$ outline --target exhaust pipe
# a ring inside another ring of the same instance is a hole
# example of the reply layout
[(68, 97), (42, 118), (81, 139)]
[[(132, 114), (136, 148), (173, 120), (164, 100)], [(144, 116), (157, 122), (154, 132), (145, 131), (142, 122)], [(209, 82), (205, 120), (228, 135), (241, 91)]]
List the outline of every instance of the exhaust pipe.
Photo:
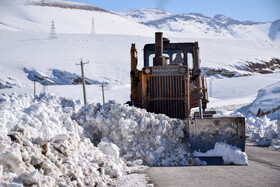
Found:
[(195, 45), (193, 50), (194, 56), (194, 65), (193, 69), (196, 73), (197, 75), (195, 80), (197, 85), (198, 92), (198, 96), (199, 100), (198, 103), (199, 107), (200, 119), (203, 119), (203, 115), (202, 100), (203, 96), (202, 87), (202, 79), (200, 65), (200, 60), (199, 49), (198, 42), (195, 42)]
[(131, 82), (131, 105), (134, 106), (135, 104), (136, 99), (137, 101), (137, 85), (138, 83), (137, 78), (138, 74), (137, 65), (138, 58), (137, 54), (137, 50), (134, 43), (131, 46), (131, 52), (130, 50), (131, 58), (131, 70), (130, 74)]
[(156, 32), (155, 35), (155, 56), (153, 60), (153, 66), (162, 66), (166, 65), (166, 60), (164, 56), (163, 55), (163, 33), (161, 32)]

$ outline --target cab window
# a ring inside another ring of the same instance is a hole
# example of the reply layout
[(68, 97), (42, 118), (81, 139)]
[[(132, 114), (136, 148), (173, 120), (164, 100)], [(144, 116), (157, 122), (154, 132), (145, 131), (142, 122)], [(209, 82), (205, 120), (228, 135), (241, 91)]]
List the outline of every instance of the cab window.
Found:
[(188, 67), (189, 69), (193, 69), (193, 57), (192, 53), (187, 53), (187, 59)]
[(183, 64), (184, 60), (183, 58), (184, 54), (179, 52), (180, 53), (176, 53), (172, 54), (172, 59), (171, 64)]

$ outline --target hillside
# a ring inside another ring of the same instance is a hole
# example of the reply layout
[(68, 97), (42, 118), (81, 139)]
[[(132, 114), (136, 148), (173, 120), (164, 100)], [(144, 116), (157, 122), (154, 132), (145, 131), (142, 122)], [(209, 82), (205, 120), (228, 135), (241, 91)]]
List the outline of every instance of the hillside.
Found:
[[(0, 3), (0, 30), (30, 32), (50, 32), (50, 26), (53, 19), (58, 33), (90, 34), (92, 30), (92, 19), (94, 18), (94, 28), (96, 34), (111, 34), (134, 35), (139, 35), (152, 36), (155, 30), (146, 26), (127, 20), (109, 12), (103, 11), (98, 8), (88, 10), (80, 7), (86, 7), (85, 5), (75, 4), (66, 2), (62, 3), (44, 4), (31, 3), (27, 4), (17, 0), (18, 4), (14, 4), (6, 0)], [(68, 8), (70, 7), (76, 7), (78, 8)]]
[[(35, 80), (43, 85), (60, 85), (81, 84), (80, 69), (76, 64), (82, 59), (90, 62), (86, 67), (86, 71), (87, 83), (94, 84), (100, 84), (101, 82), (123, 84), (129, 83), (129, 65), (130, 56), (129, 52), (131, 43), (135, 43), (139, 53), (139, 61), (138, 68), (142, 67), (142, 49), (145, 43), (150, 43), (154, 42), (154, 33), (156, 29), (135, 22), (119, 16), (115, 14), (95, 8), (95, 10), (84, 10), (86, 5), (55, 0), (50, 4), (19, 3), (23, 1), (1, 1), (0, 8), (0, 27), (1, 41), (0, 48), (2, 52), (1, 57), (1, 65), (0, 88), (7, 88), (31, 86)], [(199, 41), (201, 49), (201, 54), (203, 73), (209, 76), (223, 77), (224, 76), (237, 76), (250, 75), (261, 71), (266, 72), (278, 71), (279, 67), (279, 50), (280, 43), (276, 41), (254, 41), (235, 39), (231, 37), (220, 37), (209, 35), (202, 37), (198, 34), (192, 37), (180, 32), (164, 31), (164, 36), (170, 38), (171, 42), (178, 42)], [(142, 18), (157, 19), (165, 19), (162, 17), (170, 17), (170, 14), (155, 9), (154, 12), (146, 11)], [(55, 29), (57, 36), (57, 40), (49, 40), (52, 19), (54, 21)], [(94, 34), (91, 33), (94, 25)], [(271, 63), (272, 58), (277, 59)], [(94, 18), (94, 24), (92, 24), (92, 18)], [(220, 16), (220, 20), (225, 19)], [(257, 63), (266, 65), (256, 65)], [(198, 16), (193, 14), (194, 18)]]

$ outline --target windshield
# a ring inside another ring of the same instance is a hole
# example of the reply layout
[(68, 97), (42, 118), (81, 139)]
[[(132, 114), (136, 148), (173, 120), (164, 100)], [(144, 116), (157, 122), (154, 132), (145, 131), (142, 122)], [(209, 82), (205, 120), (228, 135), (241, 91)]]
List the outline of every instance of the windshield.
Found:
[[(167, 60), (167, 65), (188, 65), (189, 69), (192, 69), (193, 67), (193, 57), (192, 53), (184, 53), (183, 51), (179, 50), (170, 50), (168, 51), (164, 51), (163, 56), (165, 56)], [(153, 60), (155, 56), (156, 55), (152, 52), (147, 52), (146, 57), (146, 62), (145, 67), (149, 66), (153, 66)]]

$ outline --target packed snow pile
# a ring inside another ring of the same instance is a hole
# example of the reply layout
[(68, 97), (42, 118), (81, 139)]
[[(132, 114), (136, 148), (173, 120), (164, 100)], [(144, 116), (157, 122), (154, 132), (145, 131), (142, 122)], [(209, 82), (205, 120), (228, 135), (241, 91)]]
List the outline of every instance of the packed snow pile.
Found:
[[(110, 141), (117, 145), (120, 149), (120, 155), (129, 163), (140, 159), (145, 164), (152, 166), (163, 166), (184, 165), (188, 165), (187, 158), (190, 154), (186, 144), (183, 140), (184, 136), (183, 129), (185, 125), (182, 120), (172, 119), (164, 115), (160, 115), (149, 113), (145, 110), (117, 103), (111, 101), (102, 106), (98, 104), (93, 104), (85, 106), (73, 117), (84, 129), (85, 136), (91, 138), (93, 142), (99, 143), (102, 138), (106, 138), (106, 141)], [(200, 165), (199, 159), (196, 164)]]
[(256, 145), (263, 146), (267, 147), (268, 146), (271, 148), (280, 150), (280, 120), (272, 120), (266, 116), (262, 117), (253, 117), (251, 116), (246, 118), (246, 129), (247, 141), (255, 143)]
[(1, 185), (24, 185), (29, 186), (33, 185), (44, 186), (112, 186), (121, 184), (126, 175), (130, 170), (127, 166), (138, 166), (143, 164), (161, 166), (188, 165), (205, 165), (206, 163), (197, 158), (193, 159), (193, 155), (188, 150), (187, 144), (183, 141), (184, 137), (183, 129), (185, 125), (182, 120), (172, 119), (164, 115), (158, 115), (146, 112), (146, 110), (131, 107), (111, 101), (102, 106), (98, 104), (92, 104), (82, 107), (80, 101), (69, 100), (45, 93), (39, 96), (21, 95), (14, 94), (8, 95), (3, 92), (0, 97), (0, 171)]
[[(143, 164), (154, 166), (197, 165), (207, 165), (196, 157), (189, 151), (188, 146), (184, 139), (184, 121), (170, 118), (164, 115), (149, 113), (145, 110), (121, 104), (111, 101), (103, 105), (93, 104), (82, 106), (80, 101), (69, 100), (45, 93), (39, 96), (21, 95), (13, 94), (9, 95), (2, 93), (0, 97), (0, 169), (1, 185), (17, 184), (51, 186), (60, 185), (77, 186), (81, 185), (98, 186), (118, 185), (122, 181), (129, 170), (128, 166), (138, 166)], [(214, 151), (210, 152), (223, 157), (226, 163), (246, 164), (246, 154), (227, 144), (216, 144)]]
[[(70, 118), (72, 114), (81, 104), (46, 94), (35, 97), (27, 95), (19, 95), (13, 94), (9, 96), (5, 94), (0, 94), (0, 177), (1, 179), (0, 186), (22, 184), (28, 186), (34, 185), (43, 186), (101, 186), (114, 185), (117, 178), (121, 178), (127, 169), (126, 165), (120, 158), (118, 154), (111, 154), (119, 152), (116, 146), (103, 140), (96, 148), (89, 139), (82, 136), (83, 129), (74, 121)], [(110, 152), (105, 151), (110, 150)]]
[(275, 149), (280, 149), (280, 81), (270, 85), (264, 88), (259, 90), (257, 97), (252, 103), (238, 110), (240, 112), (246, 117), (246, 133), (248, 137), (247, 140), (253, 142), (257, 145), (262, 146), (269, 146)]
[(207, 153), (196, 152), (195, 150), (194, 155), (195, 156), (222, 156), (225, 165), (226, 164), (232, 164), (243, 165), (247, 165), (248, 163), (248, 159), (246, 153), (241, 151), (240, 149), (234, 146), (221, 142), (217, 142), (215, 145), (214, 149), (212, 149), (206, 152)]

